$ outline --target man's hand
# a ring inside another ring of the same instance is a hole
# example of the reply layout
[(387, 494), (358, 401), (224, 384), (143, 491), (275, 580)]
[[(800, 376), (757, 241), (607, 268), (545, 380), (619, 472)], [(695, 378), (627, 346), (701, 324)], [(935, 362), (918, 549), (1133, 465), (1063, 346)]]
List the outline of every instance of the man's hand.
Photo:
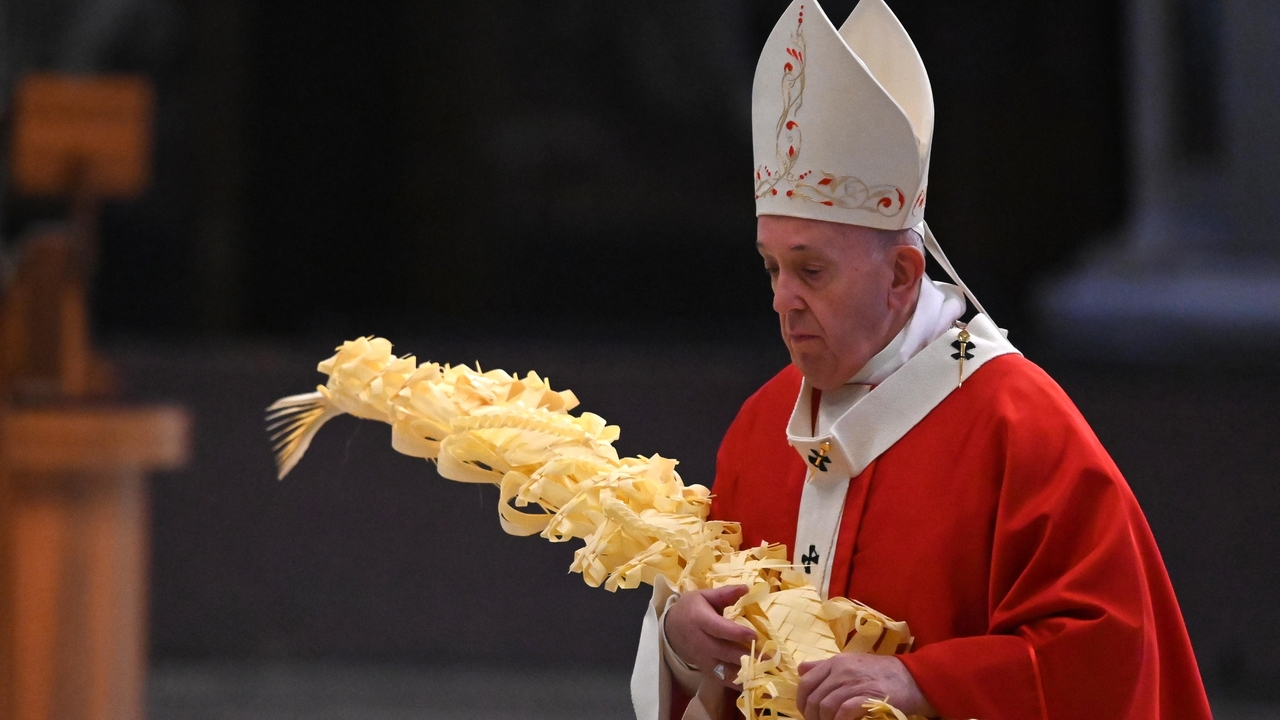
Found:
[[(749, 652), (751, 642), (757, 638), (754, 631), (724, 618), (722, 614), (724, 608), (731, 605), (748, 592), (747, 586), (738, 585), (706, 590), (688, 591), (666, 611), (665, 622), (666, 636), (672, 650), (684, 661), (697, 667), (705, 676), (732, 689), (741, 690), (734, 682), (738, 672), (741, 656)], [(724, 680), (714, 675), (714, 670), (720, 663), (724, 664)]]
[(887, 698), (888, 702), (908, 716), (936, 717), (936, 713), (918, 687), (903, 663), (897, 657), (863, 654), (843, 653), (823, 661), (803, 663), (799, 668), (801, 676), (797, 697), (797, 705), (806, 720), (852, 720), (866, 716), (863, 705), (868, 699), (883, 700)]

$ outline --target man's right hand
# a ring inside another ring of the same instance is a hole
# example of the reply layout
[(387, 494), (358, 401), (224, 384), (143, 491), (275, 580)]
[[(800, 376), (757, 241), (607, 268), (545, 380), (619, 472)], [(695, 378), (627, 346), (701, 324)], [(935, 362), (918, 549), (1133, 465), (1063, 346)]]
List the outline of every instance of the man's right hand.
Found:
[[(673, 651), (688, 664), (696, 666), (705, 676), (731, 689), (740, 690), (734, 681), (738, 673), (741, 656), (748, 652), (756, 634), (753, 630), (726, 619), (722, 615), (724, 608), (731, 605), (749, 591), (743, 584), (712, 589), (687, 592), (668, 609), (664, 620), (667, 640)], [(724, 680), (715, 675), (715, 668), (723, 662)]]

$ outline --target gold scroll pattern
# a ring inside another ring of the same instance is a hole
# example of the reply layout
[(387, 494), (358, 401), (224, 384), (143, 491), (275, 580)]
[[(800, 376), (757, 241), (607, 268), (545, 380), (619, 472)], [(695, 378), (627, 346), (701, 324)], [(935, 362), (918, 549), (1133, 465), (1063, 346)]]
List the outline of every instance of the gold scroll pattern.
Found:
[[(435, 461), (440, 475), (453, 481), (496, 485), (499, 489), (499, 519), (504, 530), (515, 535), (539, 535), (553, 542), (583, 540), (570, 567), (590, 585), (612, 591), (654, 583), (660, 575), (680, 592), (742, 583), (750, 589), (724, 616), (756, 631), (759, 640), (741, 662), (739, 707), (746, 718), (801, 718), (795, 703), (799, 664), (845, 652), (892, 654), (909, 650), (912, 640), (907, 626), (854, 601), (838, 598), (825, 601), (788, 562), (786, 548), (776, 544), (742, 549), (738, 523), (707, 520), (711, 494), (704, 485), (685, 485), (675, 470), (676, 461), (658, 456), (620, 458), (612, 445), (620, 431), (592, 413), (569, 414), (579, 403), (571, 391), (553, 391), (547, 380), (532, 372), (521, 378), (502, 371), (418, 362), (413, 356), (395, 357), (389, 340), (362, 337), (345, 343), (317, 369), (330, 377), (315, 392), (283, 398), (267, 409), (281, 479), (295, 467), (323, 423), (344, 413), (392, 425), (392, 447), (401, 453)], [(866, 706), (874, 720), (908, 720), (884, 700)]]

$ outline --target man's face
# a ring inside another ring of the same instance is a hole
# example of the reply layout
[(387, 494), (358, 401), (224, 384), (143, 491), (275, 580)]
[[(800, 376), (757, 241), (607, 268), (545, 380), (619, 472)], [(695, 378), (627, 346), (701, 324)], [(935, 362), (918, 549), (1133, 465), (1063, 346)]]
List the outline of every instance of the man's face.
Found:
[(818, 389), (832, 389), (846, 382), (892, 339), (901, 303), (893, 291), (895, 282), (894, 251), (886, 251), (878, 232), (867, 228), (808, 219), (765, 215), (758, 218), (758, 248), (771, 281), (774, 309), (779, 315), (782, 335), (795, 365)]

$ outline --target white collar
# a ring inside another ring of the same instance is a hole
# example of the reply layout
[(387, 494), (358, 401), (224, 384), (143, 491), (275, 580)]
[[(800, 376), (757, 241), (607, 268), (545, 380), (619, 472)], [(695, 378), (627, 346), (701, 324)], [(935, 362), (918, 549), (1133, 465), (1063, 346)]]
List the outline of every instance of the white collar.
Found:
[(825, 433), (851, 408), (867, 394), (871, 386), (878, 385), (954, 324), (962, 315), (966, 307), (963, 295), (958, 288), (950, 284), (933, 282), (927, 276), (922, 278), (919, 297), (912, 316), (891, 342), (871, 359), (867, 364), (844, 385), (822, 394), (818, 412), (816, 433)]
[(845, 384), (878, 385), (951, 327), (963, 314), (966, 308), (964, 296), (956, 285), (931, 281), (926, 274), (921, 280), (918, 299), (912, 316), (895, 337), (878, 353)]
[(814, 436), (812, 432), (812, 387), (807, 380), (803, 382), (788, 427), (788, 441), (815, 470), (809, 476), (846, 480), (861, 473), (867, 466), (902, 437), (974, 372), (989, 360), (1005, 354), (1018, 353), (989, 318), (980, 314), (967, 323), (963, 365), (959, 360), (961, 326), (953, 326), (915, 355), (841, 416), (827, 432)]

